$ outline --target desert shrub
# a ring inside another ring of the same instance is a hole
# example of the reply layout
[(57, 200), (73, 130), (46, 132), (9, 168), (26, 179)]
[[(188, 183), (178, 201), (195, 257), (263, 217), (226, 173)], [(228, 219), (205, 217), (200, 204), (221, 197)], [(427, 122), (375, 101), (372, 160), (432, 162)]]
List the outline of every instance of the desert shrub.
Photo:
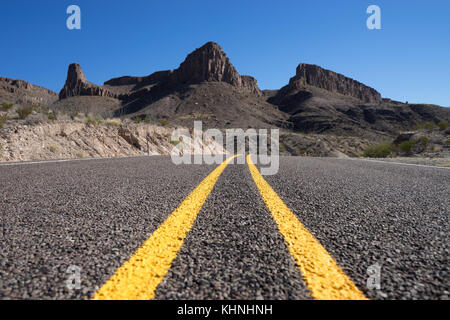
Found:
[(77, 152), (76, 155), (77, 158), (87, 158), (88, 156), (86, 153), (82, 152)]
[(105, 123), (110, 126), (118, 127), (122, 125), (122, 121), (119, 119), (109, 119), (105, 120)]
[(33, 103), (31, 107), (31, 109), (36, 111), (37, 112), (48, 112), (49, 108), (45, 106), (40, 105), (35, 103)]
[(428, 122), (424, 124), (424, 128), (427, 129), (432, 130), (430, 129), (434, 129), (436, 126), (436, 124), (432, 122)]
[(12, 102), (11, 104), (5, 103), (1, 103), (1, 106), (4, 111), (9, 111), (13, 106)]
[(50, 144), (49, 149), (52, 153), (56, 153), (57, 152), (61, 149), (60, 148), (58, 145), (51, 145)]
[(147, 116), (146, 116), (143, 121), (145, 122), (143, 123), (149, 124), (150, 122), (150, 118)]
[(163, 126), (167, 126), (171, 124), (170, 123), (169, 121), (164, 119), (161, 119), (157, 122)]
[(413, 148), (415, 145), (415, 143), (411, 141), (403, 141), (403, 142), (399, 144), (399, 147), (402, 152), (406, 153), (410, 153)]
[(429, 139), (428, 137), (424, 137), (420, 139), (420, 142), (423, 147), (427, 147), (429, 143)]
[(393, 147), (391, 143), (382, 143), (374, 145), (368, 147), (364, 150), (363, 155), (364, 157), (379, 158), (385, 158), (390, 155), (393, 151)]
[(418, 130), (423, 129), (432, 130), (438, 127), (435, 123), (430, 121), (430, 122), (421, 123), (413, 126), (411, 129), (414, 130)]
[(86, 119), (86, 123), (89, 125), (96, 126), (101, 124), (102, 122), (102, 120), (89, 117)]
[(20, 119), (26, 119), (33, 111), (34, 110), (30, 107), (24, 107), (16, 110), (17, 113)]
[(53, 113), (48, 113), (47, 115), (48, 119), (52, 121), (56, 120), (56, 115)]
[(442, 131), (443, 131), (449, 128), (449, 123), (447, 122), (440, 122), (438, 125), (439, 129)]
[(6, 115), (0, 115), (0, 129), (3, 128), (4, 123), (5, 123), (8, 118), (9, 117), (5, 114)]

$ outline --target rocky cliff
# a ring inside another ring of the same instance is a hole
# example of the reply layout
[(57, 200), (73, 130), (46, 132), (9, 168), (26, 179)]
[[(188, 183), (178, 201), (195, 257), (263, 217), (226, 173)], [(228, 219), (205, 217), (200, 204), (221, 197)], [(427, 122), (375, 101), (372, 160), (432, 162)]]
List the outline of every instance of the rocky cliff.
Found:
[(91, 83), (87, 80), (81, 67), (79, 64), (74, 63), (69, 66), (66, 83), (62, 89), (59, 94), (59, 99), (64, 99), (69, 97), (78, 96), (102, 96), (106, 97), (117, 98), (118, 94), (111, 91), (105, 88)]
[(180, 84), (199, 83), (205, 81), (210, 81), (225, 82), (237, 87), (242, 87), (242, 79), (219, 45), (213, 42), (208, 42), (208, 43), (188, 55), (184, 62), (183, 62), (178, 69), (173, 72), (170, 78), (170, 82), (174, 84)]
[(299, 90), (306, 86), (304, 85), (309, 85), (324, 89), (330, 92), (337, 93), (353, 97), (367, 103), (378, 103), (382, 101), (382, 97), (376, 90), (365, 85), (355, 80), (329, 70), (327, 70), (315, 65), (305, 64), (301, 63), (297, 68), (295, 77), (291, 78), (288, 87), (292, 90)]

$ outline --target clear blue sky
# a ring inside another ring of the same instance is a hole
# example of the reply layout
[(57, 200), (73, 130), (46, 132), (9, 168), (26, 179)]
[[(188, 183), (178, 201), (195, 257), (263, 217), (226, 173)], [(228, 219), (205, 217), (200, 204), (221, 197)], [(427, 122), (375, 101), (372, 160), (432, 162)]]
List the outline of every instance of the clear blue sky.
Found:
[[(0, 5), (0, 76), (26, 80), (59, 92), (65, 81), (68, 63), (76, 62), (81, 64), (89, 81), (100, 84), (113, 77), (125, 75), (146, 75), (158, 70), (177, 68), (187, 54), (208, 41), (214, 41), (220, 44), (240, 73), (254, 76), (263, 90), (283, 87), (295, 73), (296, 66), (302, 62), (316, 64), (351, 77), (375, 88), (384, 96), (402, 101), (430, 103), (450, 106), (450, 0), (375, 0), (371, 1), (353, 0), (338, 1), (330, 0), (302, 1), (229, 0), (225, 1), (207, 0), (127, 0), (55, 0), (51, 1), (1, 0)], [(82, 13), (82, 30), (70, 32), (66, 27), (66, 8), (72, 4), (80, 5)], [(380, 5), (382, 14), (382, 30), (371, 31), (366, 28), (366, 8), (372, 4)]]

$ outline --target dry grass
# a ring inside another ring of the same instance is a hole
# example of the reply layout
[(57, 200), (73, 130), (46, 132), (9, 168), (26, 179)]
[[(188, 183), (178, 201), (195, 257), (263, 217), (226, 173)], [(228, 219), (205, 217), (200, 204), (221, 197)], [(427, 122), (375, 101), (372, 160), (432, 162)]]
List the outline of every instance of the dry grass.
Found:
[(109, 126), (118, 127), (122, 126), (122, 120), (120, 119), (106, 119), (104, 122), (105, 124)]

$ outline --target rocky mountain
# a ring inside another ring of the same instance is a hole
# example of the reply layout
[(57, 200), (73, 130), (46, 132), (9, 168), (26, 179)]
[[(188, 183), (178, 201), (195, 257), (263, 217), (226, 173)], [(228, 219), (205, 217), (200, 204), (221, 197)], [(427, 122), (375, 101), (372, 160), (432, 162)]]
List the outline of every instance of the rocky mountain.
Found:
[(308, 85), (327, 90), (327, 91), (353, 97), (367, 103), (378, 103), (382, 101), (382, 97), (376, 90), (365, 85), (357, 81), (340, 74), (327, 70), (315, 65), (301, 63), (297, 68), (295, 77), (292, 77), (287, 87), (282, 88), (288, 91), (298, 91)]
[[(221, 127), (232, 126), (246, 127), (251, 126), (263, 127), (268, 126), (275, 126), (287, 117), (275, 107), (264, 100), (263, 93), (258, 87), (256, 79), (252, 77), (239, 74), (219, 45), (213, 42), (208, 42), (187, 56), (184, 62), (175, 70), (158, 71), (145, 77), (124, 76), (108, 80), (101, 86), (90, 83), (86, 78), (79, 64), (70, 64), (66, 82), (59, 95), (60, 99), (55, 105), (60, 109), (68, 109), (83, 112), (95, 111), (105, 116), (121, 116), (160, 119), (177, 124), (192, 126), (194, 119), (202, 120), (209, 126)], [(92, 109), (86, 110), (86, 106), (92, 106)], [(95, 99), (95, 103), (89, 102)]]
[(162, 91), (177, 88), (184, 85), (197, 84), (204, 82), (220, 82), (227, 83), (237, 88), (244, 89), (261, 97), (262, 93), (257, 85), (256, 79), (250, 76), (240, 76), (228, 58), (219, 45), (213, 42), (209, 42), (200, 48), (189, 54), (185, 60), (178, 69), (171, 71), (162, 71), (156, 72), (146, 77), (138, 77), (126, 76), (112, 79), (105, 82), (103, 86), (99, 86), (91, 83), (87, 80), (80, 65), (75, 63), (70, 65), (68, 71), (67, 79), (65, 84), (59, 95), (60, 100), (75, 96), (101, 96), (115, 98), (125, 101), (133, 100), (140, 97), (145, 98), (146, 94), (155, 95)]
[(31, 103), (52, 104), (58, 100), (58, 95), (52, 91), (39, 86), (37, 86), (22, 80), (16, 80), (8, 78), (0, 77), (0, 97), (1, 99), (10, 103)]
[(289, 114), (288, 122), (292, 124), (293, 130), (308, 133), (330, 133), (340, 135), (356, 136), (380, 140), (384, 139), (388, 136), (396, 135), (399, 131), (407, 129), (419, 123), (429, 122), (450, 121), (450, 109), (431, 105), (410, 104), (393, 101), (389, 99), (383, 99), (376, 90), (352, 79), (314, 65), (300, 64), (295, 75), (286, 86), (275, 92), (270, 92), (268, 101), (277, 106), (280, 110)]
[(210, 41), (200, 48), (189, 54), (185, 60), (178, 69), (171, 73), (168, 80), (164, 85), (173, 86), (177, 86), (185, 84), (191, 84), (214, 81), (227, 83), (237, 88), (241, 88), (249, 91), (257, 95), (262, 95), (254, 78), (249, 76), (240, 76), (220, 46), (216, 43)]
[(226, 128), (258, 128), (279, 127), (287, 132), (298, 133), (331, 134), (339, 136), (352, 136), (376, 141), (395, 137), (399, 132), (421, 123), (430, 122), (450, 121), (450, 109), (432, 105), (402, 103), (382, 98), (379, 92), (353, 79), (318, 66), (303, 63), (298, 65), (295, 76), (291, 78), (288, 84), (279, 90), (261, 91), (253, 77), (240, 75), (220, 46), (213, 42), (208, 42), (188, 55), (176, 70), (157, 71), (145, 77), (123, 76), (108, 80), (102, 85), (97, 85), (88, 81), (80, 65), (74, 63), (69, 66), (66, 83), (58, 96), (51, 91), (15, 80), (0, 78), (0, 100), (13, 102), (26, 99), (33, 99), (58, 110), (97, 114), (106, 117), (138, 118), (191, 127), (195, 120), (201, 120), (205, 127)]

